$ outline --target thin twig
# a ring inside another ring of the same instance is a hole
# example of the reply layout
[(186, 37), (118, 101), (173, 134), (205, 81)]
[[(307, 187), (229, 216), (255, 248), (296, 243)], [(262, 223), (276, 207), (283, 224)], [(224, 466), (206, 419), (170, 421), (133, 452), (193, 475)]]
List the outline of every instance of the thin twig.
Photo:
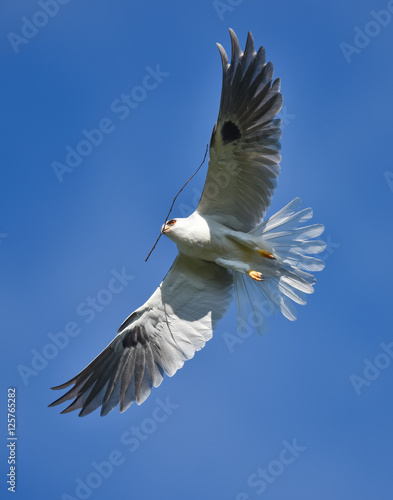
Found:
[[(173, 201), (169, 211), (165, 219), (164, 225), (165, 225), (167, 221), (175, 203), (176, 199), (186, 186), (198, 172), (204, 163), (205, 162), (208, 150), (208, 146), (207, 144), (203, 160), (197, 169), (194, 173), (187, 181), (179, 191), (175, 197)], [(161, 231), (160, 234), (157, 239), (153, 247), (146, 258), (145, 261), (146, 263), (155, 248), (159, 240), (163, 233)]]

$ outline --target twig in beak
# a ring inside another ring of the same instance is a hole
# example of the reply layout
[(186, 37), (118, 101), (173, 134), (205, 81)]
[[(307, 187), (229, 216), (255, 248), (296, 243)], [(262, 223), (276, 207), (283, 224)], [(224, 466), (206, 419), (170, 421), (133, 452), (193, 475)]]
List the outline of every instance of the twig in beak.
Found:
[[(169, 211), (165, 219), (164, 226), (165, 228), (165, 225), (168, 219), (173, 207), (176, 200), (179, 195), (186, 186), (198, 172), (204, 163), (207, 155), (208, 150), (208, 146), (207, 144), (203, 160), (197, 169), (194, 173), (187, 181), (179, 191), (175, 197), (173, 201)], [(145, 261), (146, 263), (155, 248), (159, 240), (163, 233), (163, 230), (161, 230), (159, 235), (153, 247), (146, 258)]]

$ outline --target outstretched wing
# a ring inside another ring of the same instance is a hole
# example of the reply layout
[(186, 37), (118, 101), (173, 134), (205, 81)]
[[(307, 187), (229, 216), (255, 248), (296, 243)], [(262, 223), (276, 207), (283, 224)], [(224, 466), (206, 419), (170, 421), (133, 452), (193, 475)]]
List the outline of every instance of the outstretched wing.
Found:
[(156, 387), (163, 381), (163, 373), (172, 376), (186, 361), (194, 356), (195, 351), (200, 350), (211, 337), (217, 321), (224, 315), (230, 303), (232, 286), (232, 277), (229, 271), (212, 263), (179, 255), (164, 280), (147, 302), (129, 316), (121, 326), (116, 337), (86, 368), (68, 382), (52, 389), (62, 389), (74, 385), (68, 392), (49, 406), (53, 406), (71, 399), (75, 400), (62, 413), (80, 409), (79, 416), (85, 416), (102, 405), (101, 415), (106, 415), (120, 402), (120, 412), (125, 411), (135, 400), (139, 405), (150, 395), (152, 385)]
[(248, 35), (245, 52), (241, 51), (236, 35), (230, 30), (232, 45), (232, 59), (230, 65), (225, 50), (218, 43), (223, 65), (223, 79), (221, 100), (218, 120), (213, 129), (210, 146), (210, 159), (206, 182), (197, 211), (202, 215), (209, 215), (233, 229), (247, 232), (260, 223), (270, 203), (280, 170), (280, 154), (281, 120), (274, 118), (282, 106), (282, 97), (279, 78), (272, 83), (273, 73), (273, 64), (265, 62), (265, 51), (262, 46), (256, 53), (251, 32)]

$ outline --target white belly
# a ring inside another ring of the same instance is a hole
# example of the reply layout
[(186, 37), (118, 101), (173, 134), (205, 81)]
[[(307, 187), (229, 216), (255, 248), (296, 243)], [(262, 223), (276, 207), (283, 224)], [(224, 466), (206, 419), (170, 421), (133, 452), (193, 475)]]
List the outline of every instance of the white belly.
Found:
[[(240, 232), (236, 232), (217, 222), (211, 219), (199, 216), (199, 214), (195, 213), (187, 219), (183, 220), (181, 229), (176, 236), (171, 238), (176, 242), (179, 252), (194, 258), (215, 262), (224, 267), (241, 272), (246, 273), (250, 270), (260, 271), (266, 277), (275, 275), (277, 271), (277, 262), (261, 257), (257, 252), (256, 248), (260, 247), (260, 242), (258, 237), (255, 238), (248, 234)], [(242, 243), (233, 239), (233, 235), (238, 236), (240, 240), (243, 238), (247, 244)]]

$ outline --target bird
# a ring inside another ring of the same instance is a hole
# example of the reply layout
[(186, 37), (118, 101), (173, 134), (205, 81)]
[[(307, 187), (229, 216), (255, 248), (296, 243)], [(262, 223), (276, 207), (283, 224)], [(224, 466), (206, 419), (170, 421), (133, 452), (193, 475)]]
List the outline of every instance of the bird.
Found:
[(171, 377), (211, 339), (219, 321), (227, 312), (235, 296), (239, 331), (251, 322), (258, 333), (265, 333), (268, 316), (279, 310), (289, 320), (296, 320), (296, 304), (304, 305), (308, 294), (313, 293), (316, 280), (312, 273), (324, 269), (325, 262), (315, 256), (325, 249), (326, 243), (317, 239), (325, 230), (322, 224), (303, 225), (313, 216), (312, 208), (300, 209), (301, 199), (296, 198), (265, 221), (280, 171), (282, 122), (277, 116), (284, 103), (279, 79), (273, 79), (273, 64), (266, 61), (264, 46), (256, 50), (252, 34), (248, 33), (245, 50), (241, 50), (236, 34), (230, 29), (232, 55), (230, 64), (224, 47), (217, 43), (221, 57), (223, 74), (221, 97), (218, 118), (213, 128), (209, 148), (209, 164), (204, 188), (197, 208), (189, 217), (167, 219), (160, 232), (176, 244), (178, 253), (168, 273), (151, 297), (122, 323), (115, 337), (95, 359), (69, 381), (51, 389), (60, 390), (73, 386), (49, 407), (73, 400), (61, 413), (79, 410), (79, 416), (84, 416), (99, 408), (102, 416), (106, 415), (118, 405), (122, 413), (133, 403), (142, 404), (150, 394), (153, 386), (158, 388), (165, 375)]

